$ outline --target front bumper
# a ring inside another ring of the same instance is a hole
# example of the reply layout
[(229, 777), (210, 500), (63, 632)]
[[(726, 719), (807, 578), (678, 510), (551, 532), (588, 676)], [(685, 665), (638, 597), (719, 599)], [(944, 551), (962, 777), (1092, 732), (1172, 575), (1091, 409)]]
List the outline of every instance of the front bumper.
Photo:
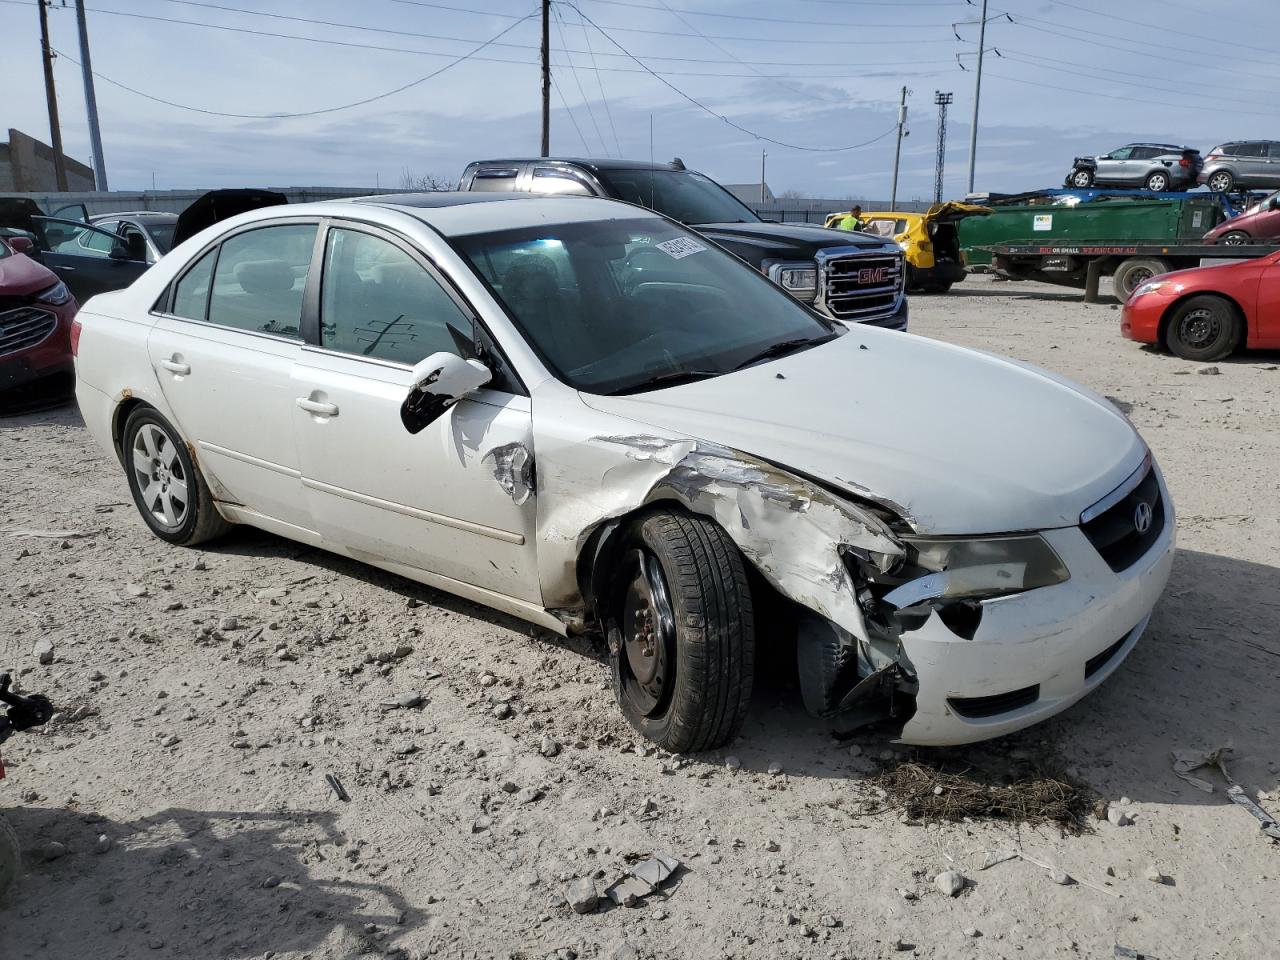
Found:
[(899, 741), (919, 745), (955, 745), (998, 737), (1038, 723), (1068, 708), (1106, 680), (1137, 643), (1167, 582), (1174, 556), (1174, 516), (1162, 476), (1159, 487), (1168, 515), (1161, 535), (1137, 562), (1119, 573), (1113, 572), (1078, 526), (1042, 532), (1072, 574), (1068, 582), (982, 603), (983, 618), (971, 641), (954, 634), (934, 612), (921, 628), (903, 633), (901, 643), (917, 678), (916, 711), (904, 727)]
[(1162, 317), (1170, 302), (1169, 298), (1162, 296), (1157, 292), (1129, 299), (1122, 308), (1120, 330), (1122, 337), (1142, 343), (1158, 344), (1160, 339), (1159, 330)]

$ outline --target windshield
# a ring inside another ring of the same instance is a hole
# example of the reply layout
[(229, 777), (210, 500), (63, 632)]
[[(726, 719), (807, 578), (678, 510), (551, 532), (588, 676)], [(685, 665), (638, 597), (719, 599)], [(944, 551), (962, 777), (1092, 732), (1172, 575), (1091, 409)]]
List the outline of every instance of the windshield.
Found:
[(596, 170), (596, 176), (614, 197), (655, 210), (685, 224), (729, 223), (753, 223), (761, 221), (754, 213), (729, 192), (709, 178), (691, 171), (632, 169)]
[(454, 243), (486, 282), (533, 347), (560, 379), (576, 389), (599, 394), (630, 393), (723, 374), (764, 359), (831, 339), (843, 330), (804, 307), (751, 268), (706, 241), (661, 219), (641, 218), (554, 225), (461, 237)]
[(144, 224), (145, 229), (161, 254), (167, 253), (172, 249), (176, 225), (176, 221), (171, 223), (150, 223)]

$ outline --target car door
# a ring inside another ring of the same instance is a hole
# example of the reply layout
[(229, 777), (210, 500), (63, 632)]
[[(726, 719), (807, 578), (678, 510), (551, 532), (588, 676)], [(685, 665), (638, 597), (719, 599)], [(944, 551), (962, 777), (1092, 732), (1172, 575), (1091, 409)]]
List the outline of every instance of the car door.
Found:
[(1258, 186), (1270, 189), (1280, 188), (1280, 142), (1269, 142), (1267, 146), (1267, 161), (1265, 167), (1265, 182), (1261, 182)]
[(534, 603), (542, 602), (536, 567), (535, 504), (530, 400), (492, 348), (483, 352), (495, 375), (489, 386), (459, 401), (419, 433), (411, 435), (402, 423), (399, 411), (412, 386), (411, 365), (438, 351), (476, 355), (477, 334), (486, 337), (469, 307), (420, 253), (403, 239), (372, 227), (338, 221), (328, 230), (314, 327), (294, 369), (293, 417), (311, 525), (327, 540), (349, 549)]
[[(293, 434), (294, 393), (290, 375), (302, 349), (301, 315), (318, 229), (317, 221), (288, 220), (257, 223), (231, 234), (205, 252), (174, 281), (157, 306), (158, 319), (148, 338), (148, 351), (157, 378), (184, 438), (191, 444), (216, 498), (305, 532), (310, 514), (303, 500), (298, 457)], [(280, 529), (297, 537), (296, 530)]]
[(1250, 320), (1254, 327), (1250, 341), (1251, 346), (1262, 348), (1280, 348), (1280, 253), (1267, 257), (1259, 279), (1257, 308)]
[(1236, 166), (1238, 170), (1237, 185), (1252, 187), (1264, 186), (1267, 178), (1268, 147), (1265, 142), (1250, 141), (1236, 144), (1234, 148)]
[(37, 216), (31, 218), (37, 229), (36, 239), (40, 261), (62, 279), (80, 303), (97, 294), (126, 287), (139, 277), (149, 266), (146, 259), (145, 242), (131, 246), (116, 234), (114, 221), (99, 226), (60, 218)]
[(1105, 156), (1098, 159), (1095, 180), (1111, 183), (1125, 183), (1129, 174), (1128, 168), (1129, 160), (1132, 151), (1132, 147), (1122, 147)]

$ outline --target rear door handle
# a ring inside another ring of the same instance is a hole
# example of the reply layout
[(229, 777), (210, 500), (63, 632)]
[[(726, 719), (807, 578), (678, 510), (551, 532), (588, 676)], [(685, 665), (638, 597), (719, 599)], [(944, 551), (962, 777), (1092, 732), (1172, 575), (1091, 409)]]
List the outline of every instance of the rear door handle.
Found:
[(75, 272), (77, 268), (73, 266), (64, 264), (53, 264), (53, 269), (63, 272)]
[(337, 416), (339, 412), (339, 407), (335, 404), (325, 402), (315, 401), (305, 397), (300, 397), (296, 399), (297, 406), (307, 412), (320, 416)]
[(160, 365), (170, 372), (179, 375), (189, 375), (191, 371), (190, 365), (177, 359), (164, 359), (160, 361)]

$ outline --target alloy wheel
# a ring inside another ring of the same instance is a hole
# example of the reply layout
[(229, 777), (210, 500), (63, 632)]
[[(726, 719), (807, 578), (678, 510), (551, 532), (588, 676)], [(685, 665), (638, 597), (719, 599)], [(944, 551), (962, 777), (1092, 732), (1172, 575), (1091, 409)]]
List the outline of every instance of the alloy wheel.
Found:
[(621, 660), (623, 693), (643, 716), (653, 716), (665, 709), (674, 688), (676, 628), (674, 615), (664, 575), (657, 559), (646, 551), (636, 548), (628, 552), (622, 565), (624, 589), (621, 610), (622, 649), (617, 653)]
[(157, 524), (167, 529), (176, 530), (185, 522), (190, 506), (189, 480), (173, 439), (163, 428), (153, 423), (143, 423), (134, 435), (131, 452), (131, 464), (142, 505)]
[(1208, 181), (1208, 185), (1211, 190), (1217, 192), (1225, 192), (1229, 190), (1233, 184), (1232, 176), (1224, 172), (1219, 172), (1210, 177)]
[(1153, 174), (1148, 178), (1147, 185), (1149, 189), (1155, 192), (1163, 192), (1169, 185), (1168, 178), (1162, 174)]

